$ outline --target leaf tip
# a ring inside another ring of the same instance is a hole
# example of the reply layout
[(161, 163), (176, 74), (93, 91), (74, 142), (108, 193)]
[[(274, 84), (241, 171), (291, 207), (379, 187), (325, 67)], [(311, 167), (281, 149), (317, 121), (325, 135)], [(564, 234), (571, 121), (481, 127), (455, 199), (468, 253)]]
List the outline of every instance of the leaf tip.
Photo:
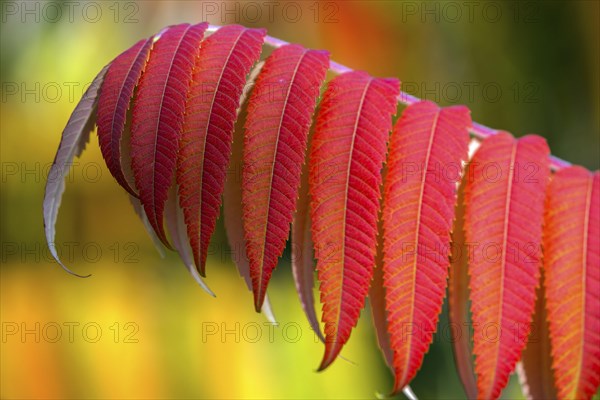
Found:
[(328, 368), (335, 360), (340, 352), (341, 348), (340, 346), (326, 340), (325, 343), (325, 353), (320, 365), (317, 370), (317, 372), (321, 372)]
[(63, 269), (65, 271), (71, 275), (80, 278), (88, 278), (92, 276), (92, 274), (82, 275), (75, 272), (70, 269), (61, 262), (58, 258), (59, 257), (55, 257), (56, 260)]
[(257, 287), (255, 286), (253, 291), (254, 295), (254, 304), (255, 310), (257, 313), (261, 313), (263, 304), (264, 302), (265, 295), (265, 291), (266, 290), (262, 289), (262, 284)]
[(48, 242), (48, 247), (50, 251), (52, 256), (55, 260), (61, 267), (62, 269), (71, 275), (80, 278), (87, 278), (92, 276), (92, 274), (82, 275), (77, 273), (73, 271), (64, 264), (60, 259), (57, 253), (56, 248), (54, 244), (50, 242)]

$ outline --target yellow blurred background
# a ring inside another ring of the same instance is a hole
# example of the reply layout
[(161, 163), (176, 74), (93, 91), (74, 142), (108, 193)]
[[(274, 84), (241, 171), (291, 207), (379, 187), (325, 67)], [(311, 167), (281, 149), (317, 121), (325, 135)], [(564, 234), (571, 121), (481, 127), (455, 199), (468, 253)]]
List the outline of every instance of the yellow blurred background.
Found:
[[(45, 181), (65, 123), (85, 88), (102, 66), (129, 46), (171, 24), (208, 20), (214, 24), (236, 23), (266, 27), (270, 35), (308, 47), (329, 49), (333, 60), (374, 75), (400, 77), (405, 91), (445, 104), (469, 105), (476, 121), (520, 135), (534, 132), (546, 137), (555, 155), (596, 170), (600, 165), (599, 94), (599, 7), (596, 1), (537, 3), (533, 2), (309, 1), (122, 1), (2, 1), (1, 31), (1, 193), (1, 305), (0, 398), (141, 398), (371, 398), (390, 389), (392, 382), (377, 348), (369, 313), (366, 309), (342, 356), (351, 361), (339, 360), (324, 373), (315, 373), (323, 350), (305, 320), (295, 292), (287, 252), (274, 275), (269, 292), (279, 325), (274, 327), (253, 311), (252, 298), (235, 270), (222, 226), (217, 227), (207, 268), (208, 283), (218, 297), (212, 299), (199, 288), (173, 253), (161, 260), (132, 209), (124, 191), (114, 182), (101, 158), (95, 135), (70, 174), (57, 225), (57, 243), (65, 263), (77, 272), (94, 276), (83, 280), (68, 275), (51, 260), (44, 241), (41, 206)], [(449, 341), (438, 334), (412, 387), (420, 398), (465, 398), (453, 366)], [(514, 376), (502, 397), (511, 399), (523, 397)], [(447, 323), (445, 311), (440, 323)]]

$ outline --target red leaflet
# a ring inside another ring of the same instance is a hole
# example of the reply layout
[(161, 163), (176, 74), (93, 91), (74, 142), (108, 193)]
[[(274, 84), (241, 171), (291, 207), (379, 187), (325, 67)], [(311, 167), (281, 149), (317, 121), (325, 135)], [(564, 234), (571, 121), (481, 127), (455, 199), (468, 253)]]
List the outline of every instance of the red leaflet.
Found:
[(264, 29), (250, 29), (237, 25), (230, 25), (221, 28), (206, 39), (202, 45), (187, 100), (185, 121), (180, 143), (177, 170), (177, 182), (179, 186), (180, 204), (183, 210), (196, 266), (204, 277), (208, 245), (219, 214), (229, 158), (230, 158), (232, 137), (236, 114), (248, 72), (259, 57), (265, 33)]
[(207, 23), (195, 25), (183, 24), (171, 27), (164, 31), (154, 46), (144, 74), (141, 79), (137, 95), (133, 105), (133, 114), (131, 144), (132, 165), (136, 186), (149, 221), (163, 243), (170, 248), (165, 233), (163, 221), (164, 207), (175, 169), (179, 137), (182, 130), (186, 97), (196, 57)]
[(243, 218), (247, 253), (249, 258), (256, 310), (260, 310), (271, 275), (285, 247), (296, 205), (308, 133), (317, 98), (329, 64), (328, 52), (309, 50), (297, 45), (287, 45), (275, 50), (267, 60), (259, 76), (249, 101), (245, 132), (242, 190)]
[(600, 172), (591, 173), (580, 167), (571, 167), (559, 171), (555, 174), (549, 187), (546, 205), (544, 237), (544, 270), (546, 274), (546, 295), (555, 379), (559, 398), (572, 399), (589, 399), (594, 395), (600, 383)]
[(324, 332), (326, 337), (325, 354), (319, 369), (323, 370), (335, 360), (357, 322), (370, 284), (375, 254), (381, 178), (381, 170), (385, 157), (392, 116), (396, 111), (399, 81), (395, 79), (376, 79), (363, 72), (350, 72), (334, 78), (328, 85), (317, 119), (317, 124), (309, 158), (310, 172), (309, 183), (311, 198), (312, 237), (314, 242), (323, 311)]
[[(253, 291), (248, 258), (245, 249), (243, 226), (242, 195), (240, 169), (243, 158), (243, 142), (244, 132), (243, 128), (247, 113), (247, 93), (251, 90), (264, 63), (260, 62), (255, 65), (250, 74), (241, 100), (241, 104), (234, 130), (232, 147), (228, 170), (237, 172), (228, 175), (223, 193), (223, 221), (230, 248), (234, 255), (231, 260), (236, 264), (239, 275), (243, 278), (245, 285), (249, 291)], [(276, 320), (267, 294), (261, 311), (270, 323), (276, 324)]]
[(467, 107), (460, 106), (441, 109), (432, 102), (424, 101), (408, 107), (394, 128), (390, 145), (387, 176), (384, 183), (383, 220), (384, 243), (383, 250), (383, 269), (386, 292), (387, 326), (394, 355), (395, 383), (393, 393), (400, 391), (415, 375), (432, 340), (444, 298), (449, 265), (450, 237), (456, 199), (456, 184), (460, 179), (463, 161), (467, 158), (469, 135), (467, 128), (472, 124)]
[(489, 399), (498, 398), (525, 346), (535, 303), (535, 289), (539, 282), (540, 250), (544, 201), (549, 171), (549, 150), (543, 138), (531, 135), (515, 140), (509, 133), (501, 132), (485, 140), (469, 164), (468, 179), (465, 189), (465, 232), (466, 242), (473, 246), (469, 262), (472, 319), (475, 328), (473, 352), (476, 358), (475, 370), (477, 375), (478, 398)]
[(102, 86), (98, 103), (97, 120), (99, 142), (103, 157), (112, 175), (122, 187), (134, 196), (138, 197), (132, 182), (129, 182), (124, 174), (121, 156), (122, 138), (129, 106), (134, 90), (145, 66), (153, 43), (153, 37), (140, 41), (126, 51), (121, 54), (111, 63)]

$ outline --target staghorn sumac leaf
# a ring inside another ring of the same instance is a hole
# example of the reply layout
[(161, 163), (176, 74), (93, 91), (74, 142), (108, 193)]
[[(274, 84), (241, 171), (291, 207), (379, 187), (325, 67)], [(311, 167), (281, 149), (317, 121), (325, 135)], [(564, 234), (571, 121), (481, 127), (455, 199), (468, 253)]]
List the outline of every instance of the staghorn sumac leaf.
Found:
[[(248, 290), (252, 291), (252, 281), (250, 277), (249, 263), (245, 248), (242, 217), (243, 213), (242, 209), (241, 168), (243, 156), (243, 127), (245, 120), (247, 105), (246, 96), (251, 90), (264, 62), (259, 62), (252, 70), (243, 94), (234, 131), (231, 156), (228, 169), (229, 173), (226, 180), (223, 196), (223, 213), (225, 229), (233, 261), (236, 265), (239, 274), (243, 279)], [(269, 322), (277, 324), (267, 293), (261, 310)]]
[(52, 256), (61, 266), (65, 270), (73, 275), (82, 277), (69, 269), (59, 258), (54, 241), (56, 232), (55, 226), (62, 198), (65, 188), (65, 178), (69, 171), (73, 159), (81, 155), (89, 139), (89, 134), (94, 128), (96, 113), (97, 99), (102, 83), (110, 64), (100, 71), (84, 94), (71, 115), (62, 133), (60, 143), (52, 165), (49, 171), (45, 188), (43, 207), (44, 228), (47, 244)]
[(375, 255), (382, 166), (385, 158), (392, 117), (396, 112), (399, 81), (395, 79), (376, 79), (363, 72), (350, 72), (341, 75), (330, 81), (321, 104), (309, 157), (309, 190), (311, 197), (312, 236), (314, 243), (323, 312), (322, 320), (325, 325), (325, 354), (318, 370), (323, 370), (333, 362), (350, 336), (352, 328), (356, 325), (369, 288)]
[(134, 93), (134, 89), (137, 85), (147, 61), (153, 42), (153, 37), (140, 41), (114, 59), (109, 68), (101, 88), (101, 93), (99, 97), (97, 114), (98, 136), (101, 152), (109, 170), (118, 183), (134, 197), (138, 197), (133, 182), (128, 181), (123, 170), (122, 149), (122, 140), (130, 103)]
[(177, 166), (177, 182), (179, 186), (179, 196), (196, 265), (201, 275), (204, 276), (208, 245), (216, 224), (221, 205), (221, 196), (223, 192), (226, 178), (226, 171), (230, 159), (233, 130), (241, 95), (246, 81), (246, 77), (252, 66), (259, 58), (266, 31), (262, 29), (251, 29), (236, 25), (229, 25), (219, 29), (203, 42), (188, 95), (184, 127), (180, 142)]
[[(292, 235), (293, 271), (301, 301), (314, 332), (321, 334), (313, 300), (313, 238), (317, 255), (326, 339), (325, 354), (320, 369), (326, 368), (338, 355), (356, 323), (376, 263), (370, 295), (378, 338), (388, 364), (396, 371), (395, 392), (414, 375), (429, 344), (443, 294), (443, 245), (447, 242), (449, 193), (443, 182), (427, 182), (428, 175), (421, 175), (419, 194), (425, 199), (405, 203), (412, 182), (403, 174), (415, 172), (413, 159), (424, 153), (394, 154), (403, 165), (398, 210), (418, 206), (418, 211), (388, 218), (391, 228), (412, 231), (401, 223), (414, 224), (413, 251), (392, 246), (386, 257), (395, 252), (412, 262), (414, 279), (400, 279), (402, 268), (391, 266), (399, 257), (383, 260), (383, 242), (411, 242), (388, 232), (376, 239), (379, 190), (390, 119), (398, 91), (393, 80), (375, 80), (362, 73), (348, 73), (332, 81), (318, 119), (316, 149), (310, 150), (310, 172), (299, 179), (307, 130), (317, 91), (299, 87), (297, 98), (310, 96), (310, 107), (292, 106), (295, 83), (325, 73), (318, 68), (302, 68), (296, 48), (305, 56), (316, 53), (269, 37), (266, 42), (276, 49), (264, 74), (266, 84), (270, 73), (275, 76), (273, 84), (288, 88), (284, 99), (266, 102), (256, 90), (256, 104), (249, 122), (243, 195), (240, 176), (225, 183), (225, 224), (239, 271), (250, 288), (254, 277), (255, 306), (270, 315), (266, 286), (283, 248), (295, 207)], [(222, 29), (202, 44), (205, 23), (193, 27), (187, 24), (166, 28), (153, 39), (143, 40), (117, 58), (99, 74), (69, 120), (51, 170), (44, 201), (45, 233), (53, 256), (57, 258), (54, 227), (64, 187), (65, 167), (80, 153), (92, 129), (98, 97), (99, 143), (110, 172), (128, 192), (133, 205), (154, 240), (173, 245), (195, 279), (201, 284), (207, 248), (219, 210), (226, 166), (242, 166), (243, 132), (234, 141), (234, 155), (228, 165), (233, 124), (242, 101), (238, 101), (247, 71), (257, 58), (265, 32), (235, 26)], [(474, 351), (477, 355), (478, 391), (472, 372), (468, 336), (456, 346), (463, 355), (458, 367), (462, 380), (472, 382), (468, 397), (497, 398), (527, 336), (539, 263), (540, 197), (544, 197), (548, 152), (540, 139), (527, 138), (517, 141), (503, 133), (487, 141), (469, 168), (473, 175), (466, 198), (466, 226), (469, 238), (455, 239), (463, 250), (477, 249), (470, 270), (476, 333)], [(548, 198), (557, 203), (546, 208), (547, 253), (554, 257), (544, 266), (555, 269), (549, 273), (548, 314), (552, 317), (556, 375), (562, 397), (588, 398), (599, 384), (599, 345), (598, 176), (571, 170), (555, 175), (564, 187)], [(519, 367), (526, 373), (525, 393), (532, 398), (554, 397), (548, 385), (548, 341), (526, 347)], [(453, 314), (467, 307), (467, 262), (455, 267), (450, 290), (451, 320), (462, 328), (468, 313)], [(429, 138), (428, 160), (438, 146), (460, 160), (460, 153), (446, 143), (452, 135), (433, 140), (429, 135), (402, 136), (410, 146), (419, 147)], [(442, 175), (455, 172), (424, 161), (416, 169)], [(538, 293), (534, 325), (545, 322), (543, 296)], [(494, 132), (473, 122), (471, 129), (478, 140)], [(417, 328), (401, 340), (395, 327), (404, 322)], [(439, 190), (438, 202), (425, 201), (430, 186)], [(348, 68), (332, 62), (332, 73), (343, 73)], [(404, 95), (399, 101), (412, 104), (419, 99)], [(424, 310), (419, 310), (419, 299), (427, 289)], [(406, 115), (428, 105), (424, 103), (410, 107)], [(424, 248), (425, 268), (419, 262), (420, 248)], [(179, 139), (186, 131), (189, 135), (184, 147)], [(587, 178), (585, 206), (582, 186)], [(553, 167), (565, 165), (554, 158)], [(414, 285), (405, 291), (404, 280)], [(420, 273), (431, 280), (420, 282)], [(176, 184), (183, 179), (185, 190)], [(276, 62), (287, 65), (278, 69)]]
[(549, 173), (549, 149), (544, 139), (531, 134), (516, 140), (509, 133), (500, 132), (484, 141), (475, 154), (469, 164), (467, 184), (465, 188), (465, 241), (475, 247), (469, 261), (470, 293), (474, 338), (475, 370), (477, 377), (478, 398), (487, 399), (498, 398), (518, 360), (525, 345), (535, 305), (535, 289), (539, 282), (540, 254), (544, 201)]
[(517, 365), (517, 371), (523, 392), (526, 398), (530, 400), (537, 400), (556, 399), (557, 395), (552, 372), (551, 346), (550, 342), (546, 306), (546, 299), (544, 286), (544, 273), (542, 268), (540, 276), (540, 284), (536, 291), (536, 304), (531, 328), (525, 349), (523, 351), (521, 360)]
[(271, 275), (285, 247), (289, 234), (297, 199), (308, 134), (319, 91), (329, 65), (329, 52), (303, 49), (300, 45), (288, 45), (276, 49), (267, 59), (257, 80), (249, 100), (245, 127), (242, 188), (243, 219), (247, 253), (249, 258), (256, 311), (260, 311)]
[(178, 143), (183, 126), (183, 116), (185, 109), (187, 93), (201, 40), (208, 24), (202, 23), (196, 25), (182, 24), (170, 27), (162, 33), (154, 45), (144, 73), (141, 78), (137, 94), (133, 104), (133, 114), (131, 140), (131, 149), (132, 165), (137, 189), (149, 222), (153, 227), (161, 241), (169, 248), (171, 247), (166, 237), (163, 221), (164, 209), (172, 179), (176, 167)]
[[(394, 372), (393, 365), (393, 351), (391, 348), (389, 334), (387, 330), (387, 314), (385, 300), (385, 290), (383, 276), (383, 230), (381, 214), (381, 205), (378, 223), (377, 252), (373, 272), (373, 279), (368, 293), (371, 309), (371, 313), (378, 346), (383, 355), (385, 363), (392, 373)], [(410, 385), (406, 385), (401, 392), (410, 400), (418, 400)], [(387, 172), (387, 166), (383, 166), (382, 177), (385, 182)], [(384, 398), (388, 396), (378, 393), (376, 398)]]
[(555, 173), (549, 187), (546, 203), (544, 235), (544, 258), (545, 286), (553, 360), (554, 375), (559, 398), (580, 399), (589, 399), (594, 395), (600, 383), (600, 172), (591, 173), (581, 167), (569, 167)]
[(444, 299), (449, 266), (450, 238), (456, 200), (456, 186), (461, 177), (462, 163), (467, 158), (469, 138), (468, 128), (471, 124), (470, 112), (466, 107), (458, 106), (441, 109), (432, 102), (424, 101), (407, 107), (396, 124), (391, 139), (383, 197), (383, 276), (386, 293), (387, 326), (390, 337), (390, 344), (394, 353), (393, 364), (395, 375), (394, 394), (399, 392), (415, 375), (432, 340)]
[[(132, 110), (128, 109), (125, 127), (121, 139), (121, 172), (122, 172), (126, 182), (131, 182), (132, 186), (132, 189), (135, 189), (135, 180), (131, 165), (131, 128)], [(157, 236), (156, 232), (148, 220), (145, 210), (139, 198), (129, 193), (128, 196), (130, 203), (143, 225), (145, 229), (161, 258), (165, 258), (165, 247), (161, 240)]]

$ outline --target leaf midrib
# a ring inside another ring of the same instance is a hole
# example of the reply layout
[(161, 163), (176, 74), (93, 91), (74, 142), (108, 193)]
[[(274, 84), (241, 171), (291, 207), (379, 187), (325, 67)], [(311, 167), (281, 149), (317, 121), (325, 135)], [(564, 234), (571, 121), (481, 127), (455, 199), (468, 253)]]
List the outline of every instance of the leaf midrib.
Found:
[(587, 256), (588, 246), (589, 224), (591, 205), (591, 199), (593, 191), (594, 176), (592, 174), (588, 179), (584, 220), (583, 229), (582, 263), (582, 271), (581, 282), (582, 286), (581, 297), (581, 309), (580, 307), (581, 320), (580, 327), (581, 325), (580, 353), (577, 361), (577, 367), (576, 378), (574, 381), (574, 392), (572, 397), (576, 397), (578, 393), (580, 384), (582, 367), (584, 355), (586, 324), (586, 308), (587, 284)]
[(363, 90), (358, 108), (353, 130), (352, 139), (349, 153), (344, 192), (344, 217), (342, 221), (342, 249), (341, 253), (342, 257), (341, 270), (341, 281), (342, 283), (339, 289), (340, 294), (338, 303), (335, 330), (335, 337), (338, 338), (339, 334), (339, 327), (343, 302), (344, 292), (343, 288), (345, 279), (345, 258), (346, 236), (345, 229), (346, 231), (347, 211), (348, 213), (347, 205), (350, 173), (353, 157), (354, 148), (356, 136), (364, 105), (364, 102), (368, 91), (373, 81), (373, 77), (370, 77)]
[[(205, 156), (206, 146), (208, 139), (208, 129), (211, 124), (213, 108), (214, 108), (216, 96), (219, 91), (224, 73), (239, 41), (243, 35), (248, 30), (245, 28), (240, 30), (238, 36), (231, 46), (231, 49), (224, 63), (218, 80), (217, 81), (217, 85), (212, 97), (210, 108), (208, 114), (207, 125), (206, 123), (204, 138), (202, 145), (202, 149), (200, 153), (202, 157), (202, 164), (199, 176), (199, 186), (200, 190), (198, 192), (200, 209), (202, 206), (202, 196), (204, 188), (203, 185), (203, 179), (205, 171), (205, 164), (206, 158)], [(201, 250), (202, 253), (202, 214), (201, 209), (198, 215), (198, 238), (194, 238), (199, 241), (198, 246)], [(197, 262), (196, 268), (201, 269), (201, 264), (203, 261), (203, 255), (204, 254), (199, 254), (200, 258)], [(214, 35), (210, 37), (214, 39)]]
[[(156, 123), (154, 134), (153, 159), (152, 177), (151, 178), (153, 195), (151, 200), (152, 202), (152, 216), (157, 227), (162, 227), (162, 221), (158, 221), (156, 213), (156, 191), (157, 187), (155, 177), (156, 179), (156, 163), (158, 147), (157, 145), (159, 128), (162, 117), (163, 105), (165, 95), (171, 76), (171, 71), (178, 53), (181, 47), (181, 45), (188, 32), (193, 26), (188, 25), (181, 35), (178, 42), (170, 62), (168, 71), (163, 88), (163, 90), (159, 104), (160, 104), (159, 114)], [(164, 231), (158, 232), (160, 239), (165, 239)], [(169, 242), (165, 242), (166, 245)]]
[[(418, 246), (421, 228), (423, 198), (425, 186), (427, 179), (427, 174), (433, 145), (441, 110), (438, 108), (430, 130), (429, 141), (424, 166), (418, 203), (417, 217), (414, 242), (415, 244), (415, 254), (412, 272), (412, 281), (414, 285), (412, 292), (411, 307), (410, 313), (411, 321), (414, 321), (416, 289), (416, 281), (418, 254)], [(408, 369), (410, 362), (413, 343), (413, 337), (412, 334), (408, 346), (408, 352), (405, 361), (403, 376), (401, 382), (404, 382), (408, 374)]]
[(269, 192), (267, 200), (267, 207), (266, 220), (264, 226), (262, 253), (260, 262), (258, 288), (258, 294), (262, 292), (263, 288), (263, 283), (264, 261), (266, 249), (266, 245), (267, 229), (269, 221), (271, 208), (270, 204), (271, 202), (273, 186), (273, 178), (275, 167), (275, 163), (278, 153), (283, 121), (288, 105), (289, 105), (288, 100), (293, 86), (294, 86), (298, 70), (308, 52), (305, 48), (294, 69), (286, 95), (280, 118), (273, 156), (271, 165), (271, 169), (269, 181)]
[[(511, 157), (509, 167), (509, 172), (507, 182), (507, 192), (505, 204), (503, 237), (502, 242), (501, 272), (500, 287), (500, 295), (498, 319), (501, 329), (502, 325), (504, 312), (504, 292), (506, 261), (507, 242), (508, 238), (509, 219), (512, 202), (512, 194), (514, 174), (516, 155), (518, 146), (518, 142), (513, 139)], [(488, 389), (488, 392), (486, 398), (491, 398), (498, 376), (497, 369), (493, 376), (492, 383)], [(503, 345), (500, 339), (495, 347), (494, 366), (497, 367), (499, 358), (500, 348)]]

